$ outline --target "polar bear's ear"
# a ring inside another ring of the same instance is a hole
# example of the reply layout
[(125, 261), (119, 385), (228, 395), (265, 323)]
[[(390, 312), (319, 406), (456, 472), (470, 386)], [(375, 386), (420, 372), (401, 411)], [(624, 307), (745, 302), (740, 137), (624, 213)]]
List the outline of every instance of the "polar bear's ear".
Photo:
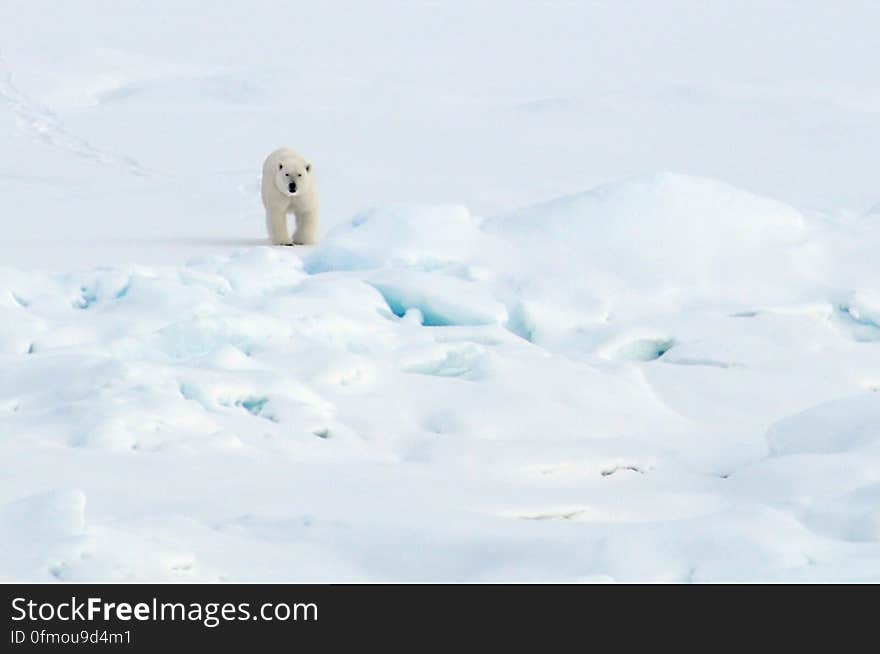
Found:
[(306, 171), (309, 172), (311, 171), (311, 163), (307, 163), (305, 167)]

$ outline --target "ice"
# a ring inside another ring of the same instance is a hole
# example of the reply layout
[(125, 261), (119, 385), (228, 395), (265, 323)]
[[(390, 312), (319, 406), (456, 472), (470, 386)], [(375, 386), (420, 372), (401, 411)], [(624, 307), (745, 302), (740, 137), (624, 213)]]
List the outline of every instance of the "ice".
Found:
[(393, 313), (402, 318), (410, 309), (418, 309), (421, 315), (421, 323), (427, 326), (462, 325), (477, 325), (507, 322), (507, 309), (492, 297), (491, 293), (478, 285), (453, 278), (416, 272), (398, 273), (392, 274), (376, 274), (368, 277), (368, 283), (380, 292)]

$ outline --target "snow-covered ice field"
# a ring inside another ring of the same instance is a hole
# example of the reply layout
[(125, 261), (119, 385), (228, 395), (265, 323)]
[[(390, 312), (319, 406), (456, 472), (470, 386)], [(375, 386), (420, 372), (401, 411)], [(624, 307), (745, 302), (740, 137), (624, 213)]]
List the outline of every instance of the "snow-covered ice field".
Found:
[[(877, 158), (880, 148), (880, 6), (875, 2), (257, 2), (4, 0), (0, 19), (0, 581), (880, 581), (880, 191)], [(267, 247), (258, 190), (261, 159), (278, 145), (292, 145), (312, 160), (323, 205), (322, 240), (316, 247)]]

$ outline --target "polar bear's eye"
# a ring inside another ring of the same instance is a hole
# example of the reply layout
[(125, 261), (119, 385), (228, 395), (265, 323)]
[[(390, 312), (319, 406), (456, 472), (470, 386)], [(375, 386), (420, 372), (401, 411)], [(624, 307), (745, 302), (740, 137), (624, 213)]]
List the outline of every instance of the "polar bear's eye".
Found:
[(307, 172), (310, 172), (311, 168), (311, 164), (307, 164), (305, 168)]
[(279, 164), (279, 170), (283, 169), (283, 164)]

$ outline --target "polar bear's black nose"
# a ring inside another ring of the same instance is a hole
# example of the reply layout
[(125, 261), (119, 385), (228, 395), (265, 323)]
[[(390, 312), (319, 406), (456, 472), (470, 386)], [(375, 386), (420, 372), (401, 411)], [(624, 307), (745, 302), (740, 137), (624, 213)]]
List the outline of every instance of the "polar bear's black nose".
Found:
[(291, 193), (295, 193), (296, 191), (296, 183), (292, 181), (289, 184), (289, 192)]

